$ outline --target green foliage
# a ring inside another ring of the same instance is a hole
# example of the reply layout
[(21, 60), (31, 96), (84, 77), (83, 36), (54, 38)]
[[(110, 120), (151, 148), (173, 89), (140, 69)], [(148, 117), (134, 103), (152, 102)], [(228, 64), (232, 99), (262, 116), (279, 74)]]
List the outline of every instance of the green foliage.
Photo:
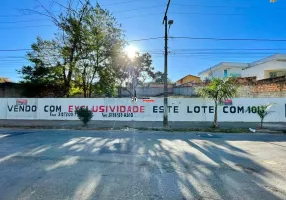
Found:
[(261, 121), (260, 128), (263, 128), (264, 119), (271, 113), (274, 111), (270, 111), (270, 108), (275, 104), (268, 104), (266, 105), (262, 105), (257, 107), (257, 114), (260, 118)]
[(131, 91), (134, 86), (135, 89), (137, 85), (140, 85), (144, 83), (148, 78), (154, 79), (155, 75), (154, 71), (154, 67), (152, 65), (152, 58), (150, 54), (148, 53), (141, 54), (137, 53), (135, 57), (132, 59), (128, 58), (125, 54), (121, 54), (117, 56), (112, 60), (113, 64), (114, 76), (118, 87), (120, 91), (124, 88), (125, 90), (129, 91), (131, 96)]
[(77, 110), (76, 111), (77, 117), (78, 115), (79, 120), (81, 120), (85, 126), (87, 125), (90, 120), (91, 120), (93, 116), (93, 112), (87, 108), (83, 108), (83, 107)]
[[(156, 83), (157, 84), (164, 84), (164, 73), (160, 71), (159, 71), (154, 74), (154, 78), (152, 82)], [(172, 83), (172, 82), (169, 78), (167, 81), (168, 83)]]
[(237, 91), (237, 87), (235, 83), (233, 78), (229, 78), (223, 79), (215, 78), (210, 81), (210, 82), (206, 87), (200, 88), (197, 91), (198, 95), (204, 98), (209, 98), (213, 100), (214, 100), (215, 104), (214, 123), (214, 127), (218, 128), (218, 122), (217, 109), (219, 102), (223, 102), (227, 99), (232, 98), (236, 95)]
[(235, 83), (233, 78), (229, 78), (223, 79), (215, 78), (211, 80), (208, 86), (198, 89), (198, 91), (197, 91), (200, 96), (204, 98), (208, 98), (212, 99), (216, 102), (222, 102), (226, 100), (227, 99), (232, 98), (236, 95), (237, 91), (237, 87)]
[[(85, 97), (99, 96), (103, 95), (108, 96), (112, 96), (116, 95), (115, 91), (116, 85), (120, 82), (117, 80), (126, 78), (124, 73), (117, 73), (115, 72), (125, 68), (125, 65), (129, 65), (131, 61), (123, 62), (119, 62), (118, 58), (124, 56), (123, 49), (126, 44), (121, 26), (109, 12), (108, 10), (102, 9), (97, 3), (95, 6), (91, 5), (90, 1), (86, 0), (77, 5), (71, 2), (67, 5), (65, 10), (56, 17), (50, 13), (43, 13), (47, 16), (50, 16), (58, 29), (53, 40), (44, 40), (38, 37), (36, 42), (32, 45), (32, 51), (26, 55), (32, 64), (31, 66), (25, 66), (18, 72), (22, 75), (23, 81), (22, 80), (25, 96), (34, 97), (50, 96), (63, 97), (69, 97), (73, 95), (82, 95)], [(151, 66), (152, 61), (150, 54), (145, 54), (136, 58), (133, 66), (152, 75), (148, 70)], [(141, 72), (137, 76), (143, 76)]]
[(52, 66), (51, 68), (47, 68), (42, 66), (38, 63), (35, 64), (37, 65), (33, 67), (29, 66), (25, 66), (19, 71), (22, 75), (23, 81), (20, 82), (21, 86), (22, 95), (26, 96), (27, 97), (47, 97), (45, 96), (59, 97), (63, 96), (63, 94), (62, 81), (58, 78), (56, 78), (56, 76), (54, 72)]

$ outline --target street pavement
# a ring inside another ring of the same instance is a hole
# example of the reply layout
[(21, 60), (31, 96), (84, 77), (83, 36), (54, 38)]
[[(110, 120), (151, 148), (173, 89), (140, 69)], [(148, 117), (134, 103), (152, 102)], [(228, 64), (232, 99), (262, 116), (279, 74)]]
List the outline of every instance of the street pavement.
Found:
[[(78, 120), (30, 120), (12, 119), (6, 120), (0, 119), (0, 127), (13, 128), (36, 128), (43, 129), (41, 128), (52, 129), (82, 129), (82, 122)], [(146, 129), (162, 129), (163, 123), (162, 121), (102, 121), (94, 120), (89, 122), (88, 129), (98, 130), (99, 129), (119, 129), (129, 127), (129, 128)], [(207, 122), (177, 121), (170, 121), (168, 126), (172, 129), (184, 129), (209, 128), (213, 126), (213, 122)], [(227, 129), (231, 129), (242, 128), (247, 129), (249, 128), (256, 129), (260, 127), (260, 122), (219, 122), (220, 128)], [(276, 123), (264, 123), (264, 128), (269, 130), (280, 131), (286, 131), (286, 122), (278, 122)]]
[(286, 135), (254, 134), (223, 134), (189, 133), (138, 131), (134, 129), (127, 129), (119, 131), (92, 131), (58, 130), (0, 129), (0, 198), (5, 200), (16, 199), (63, 200), (68, 199), (83, 200), (92, 199), (109, 200), (118, 199), (127, 200), (131, 199), (138, 200), (142, 199), (159, 200), (163, 199), (176, 200), (195, 199), (199, 200), (212, 199), (244, 199), (286, 199)]

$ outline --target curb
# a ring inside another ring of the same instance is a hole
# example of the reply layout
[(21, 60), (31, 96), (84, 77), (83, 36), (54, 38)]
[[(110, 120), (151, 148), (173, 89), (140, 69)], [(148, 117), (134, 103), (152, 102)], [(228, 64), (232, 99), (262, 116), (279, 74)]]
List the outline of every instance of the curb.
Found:
[(16, 125), (18, 126), (12, 125), (0, 125), (0, 128), (4, 128), (23, 129), (39, 129), (64, 130), (81, 130), (108, 131), (155, 131), (176, 132), (197, 132), (218, 133), (232, 133), (230, 134), (237, 133), (254, 134), (259, 133), (276, 134), (286, 134), (285, 131), (275, 130), (267, 130), (269, 129), (262, 130), (258, 130), (254, 133), (250, 132), (248, 129), (242, 128), (230, 129), (224, 128), (220, 129), (204, 128), (172, 128), (155, 127), (153, 128), (143, 128), (137, 127), (139, 128), (129, 127), (115, 128), (97, 127), (99, 128), (93, 127), (76, 127), (56, 126), (34, 126)]

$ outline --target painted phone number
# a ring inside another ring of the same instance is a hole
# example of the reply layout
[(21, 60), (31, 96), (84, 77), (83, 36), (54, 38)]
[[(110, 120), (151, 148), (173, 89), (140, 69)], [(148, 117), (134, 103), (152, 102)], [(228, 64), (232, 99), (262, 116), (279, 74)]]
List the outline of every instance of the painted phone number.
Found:
[(105, 117), (110, 117), (108, 118), (116, 117), (121, 118), (119, 117), (124, 117), (128, 118), (128, 117), (132, 118), (134, 116), (133, 113), (104, 113), (106, 114), (102, 113), (102, 116)]

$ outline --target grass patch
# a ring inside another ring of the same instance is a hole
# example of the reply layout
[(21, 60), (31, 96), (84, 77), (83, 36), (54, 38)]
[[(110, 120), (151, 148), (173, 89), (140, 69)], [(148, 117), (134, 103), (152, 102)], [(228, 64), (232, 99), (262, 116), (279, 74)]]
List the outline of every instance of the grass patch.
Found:
[(182, 129), (176, 128), (138, 128), (138, 130), (145, 131), (158, 131), (175, 132), (206, 132), (223, 133), (250, 133), (249, 129), (245, 128), (235, 128), (231, 129), (227, 128), (180, 128)]
[(173, 131), (177, 131), (190, 132), (206, 132), (223, 133), (247, 133), (251, 132), (247, 129), (239, 128), (232, 129), (216, 128), (189, 128), (187, 129), (176, 129), (178, 130), (174, 129)]

